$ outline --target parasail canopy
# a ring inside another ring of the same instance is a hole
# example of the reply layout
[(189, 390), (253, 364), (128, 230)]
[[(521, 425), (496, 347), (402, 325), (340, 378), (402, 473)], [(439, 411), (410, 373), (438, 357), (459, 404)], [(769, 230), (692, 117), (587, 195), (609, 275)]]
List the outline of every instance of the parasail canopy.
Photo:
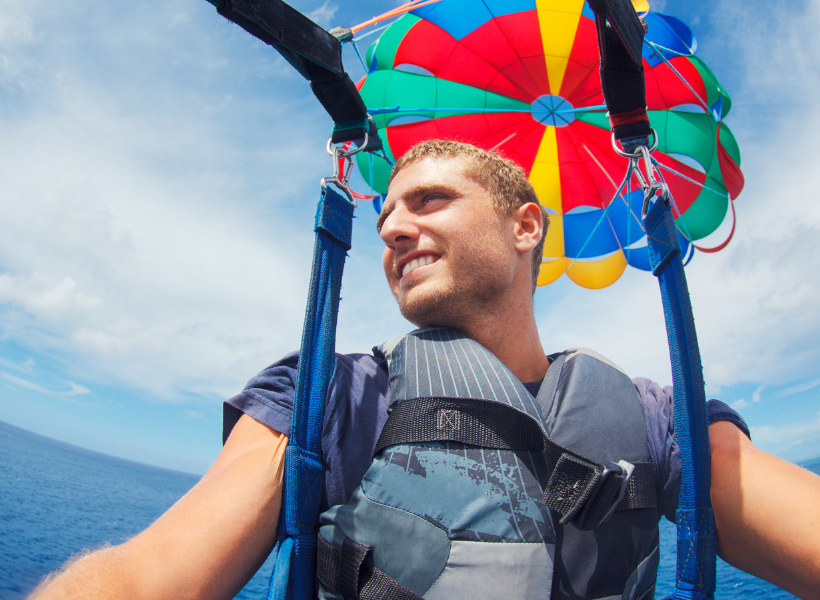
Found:
[[(594, 13), (580, 0), (443, 0), (413, 10), (394, 22), (368, 50), (365, 60), (369, 73), (357, 84), (385, 144), (385, 152), (393, 161), (419, 141), (436, 138), (459, 139), (499, 153), (521, 164), (551, 216), (538, 285), (550, 284), (565, 273), (576, 283), (588, 288), (604, 288), (617, 280), (628, 265), (649, 271), (646, 237), (640, 218), (642, 195), (637, 183), (613, 200), (628, 165), (613, 149), (601, 87)], [(674, 17), (648, 11), (643, 17), (649, 26), (643, 50), (649, 117), (658, 137), (657, 159), (675, 200), (675, 215), (683, 252), (693, 252), (691, 245), (715, 232), (725, 220), (735, 218), (731, 203), (743, 188), (739, 148), (724, 120), (732, 102), (706, 64), (695, 55), (696, 41), (689, 27)], [(377, 193), (386, 193), (390, 166), (381, 160), (358, 155), (360, 172)], [(649, 10), (645, 0), (634, 0), (637, 10)]]

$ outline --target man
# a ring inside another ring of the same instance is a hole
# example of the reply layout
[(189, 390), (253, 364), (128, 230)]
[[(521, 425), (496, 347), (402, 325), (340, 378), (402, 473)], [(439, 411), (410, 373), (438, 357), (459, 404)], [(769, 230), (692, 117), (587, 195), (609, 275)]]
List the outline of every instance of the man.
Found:
[[(386, 246), (383, 263), (387, 280), (404, 316), (414, 324), (448, 326), (484, 346), (533, 392), (550, 368), (535, 324), (533, 292), (547, 220), (522, 170), (506, 160), (462, 143), (431, 141), (413, 148), (397, 163), (377, 228)], [(34, 598), (229, 598), (236, 594), (267, 557), (274, 543), (281, 496), (283, 458), (289, 429), (297, 357), (292, 354), (251, 380), (243, 393), (226, 403), (226, 439), (223, 451), (201, 481), (151, 527), (121, 546), (106, 548), (80, 558), (39, 587)], [(718, 552), (728, 562), (805, 598), (820, 597), (820, 478), (756, 449), (748, 439), (743, 421), (725, 405), (713, 404), (710, 431), (712, 451), (712, 498), (718, 530)], [(388, 376), (379, 359), (370, 355), (339, 355), (327, 403), (323, 441), (327, 471), (324, 509), (347, 502), (370, 464), (372, 452), (387, 415)], [(659, 512), (673, 515), (680, 467), (672, 434), (669, 391), (645, 380), (637, 380), (657, 480)], [(583, 592), (555, 588), (553, 597), (585, 597)]]

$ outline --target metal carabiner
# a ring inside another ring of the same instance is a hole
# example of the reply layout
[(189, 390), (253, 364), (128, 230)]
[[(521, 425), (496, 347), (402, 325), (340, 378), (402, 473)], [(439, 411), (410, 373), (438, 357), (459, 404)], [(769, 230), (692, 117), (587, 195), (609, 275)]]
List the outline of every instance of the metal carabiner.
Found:
[[(620, 147), (613, 133), (611, 137), (611, 143), (615, 152), (622, 156), (632, 159), (637, 159), (642, 157), (641, 152), (631, 153), (627, 152)], [(650, 128), (653, 135), (654, 141), (649, 150), (650, 154), (656, 150), (658, 145), (659, 139), (657, 132), (654, 128)]]
[[(646, 218), (651, 204), (654, 199), (659, 198), (666, 202), (669, 200), (669, 188), (665, 181), (656, 177), (656, 168), (652, 161), (651, 153), (654, 150), (641, 145), (638, 149), (640, 155), (643, 160), (646, 177), (644, 178), (640, 168), (640, 158), (631, 159), (634, 163), (634, 169), (639, 176), (639, 180), (642, 180), (642, 186), (644, 193), (644, 199), (642, 209), (642, 218)], [(653, 147), (657, 147), (657, 140)]]
[[(346, 150), (341, 146), (332, 147), (332, 139), (328, 140), (326, 151), (331, 155), (334, 167), (333, 176), (321, 179), (321, 188), (324, 190), (328, 184), (332, 183), (344, 193), (352, 205), (357, 209), (357, 202), (350, 191), (349, 182), (353, 169), (353, 156), (367, 147), (369, 140), (369, 134), (365, 132), (363, 143), (359, 146), (351, 150)], [(347, 168), (343, 169), (341, 165), (343, 162), (347, 162)]]
[[(623, 150), (618, 144), (613, 134), (611, 139), (613, 149), (620, 155), (630, 159), (630, 172), (634, 173), (640, 184), (644, 194), (642, 210), (642, 218), (645, 219), (652, 201), (658, 197), (668, 202), (669, 190), (667, 184), (656, 176), (656, 171), (650, 155), (657, 149), (659, 138), (655, 128), (651, 129), (654, 139), (653, 144), (649, 147), (642, 145), (637, 147), (636, 152), (630, 153)], [(643, 165), (643, 172), (641, 168), (641, 161)]]

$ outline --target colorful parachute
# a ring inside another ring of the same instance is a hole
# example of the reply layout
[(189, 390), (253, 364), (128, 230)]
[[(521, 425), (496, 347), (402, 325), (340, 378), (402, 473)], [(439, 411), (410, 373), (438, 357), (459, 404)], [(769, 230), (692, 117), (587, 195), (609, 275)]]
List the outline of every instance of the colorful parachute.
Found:
[[(634, 191), (612, 201), (628, 162), (613, 151), (600, 82), (594, 13), (580, 0), (443, 0), (412, 11), (393, 23), (369, 49), (365, 59), (369, 72), (359, 85), (362, 96), (379, 129), (388, 155), (394, 160), (420, 140), (435, 138), (460, 139), (497, 152), (521, 164), (551, 216), (538, 285), (549, 284), (565, 273), (576, 283), (587, 288), (603, 288), (618, 280), (628, 264), (643, 270), (650, 269), (645, 234), (640, 223), (641, 191)], [(726, 218), (735, 218), (731, 203), (743, 187), (739, 150), (733, 135), (723, 121), (732, 103), (708, 67), (694, 53), (696, 42), (688, 27), (673, 17), (647, 11), (648, 32), (644, 48), (649, 116), (660, 140), (656, 156), (672, 192), (682, 248), (691, 253), (690, 243), (712, 234)], [(374, 190), (385, 194), (390, 168), (386, 162), (359, 154), (359, 170)], [(638, 10), (649, 10), (645, 1), (633, 0)]]

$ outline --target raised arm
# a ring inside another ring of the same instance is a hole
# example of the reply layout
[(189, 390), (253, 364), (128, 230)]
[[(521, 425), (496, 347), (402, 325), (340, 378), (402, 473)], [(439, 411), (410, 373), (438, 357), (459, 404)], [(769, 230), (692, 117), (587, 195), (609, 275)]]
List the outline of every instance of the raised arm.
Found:
[(29, 600), (85, 599), (90, 600), (121, 598), (161, 600), (166, 599), (225, 599), (233, 597), (263, 563), (273, 546), (280, 507), (286, 437), (245, 415), (238, 421), (217, 460), (198, 484), (146, 530), (122, 545), (100, 550), (79, 558), (45, 580)]
[(757, 449), (739, 429), (727, 422), (719, 422), (710, 426), (712, 478), (711, 494), (718, 534), (718, 553), (725, 560), (736, 567), (775, 584), (804, 599), (820, 599), (820, 477)]

